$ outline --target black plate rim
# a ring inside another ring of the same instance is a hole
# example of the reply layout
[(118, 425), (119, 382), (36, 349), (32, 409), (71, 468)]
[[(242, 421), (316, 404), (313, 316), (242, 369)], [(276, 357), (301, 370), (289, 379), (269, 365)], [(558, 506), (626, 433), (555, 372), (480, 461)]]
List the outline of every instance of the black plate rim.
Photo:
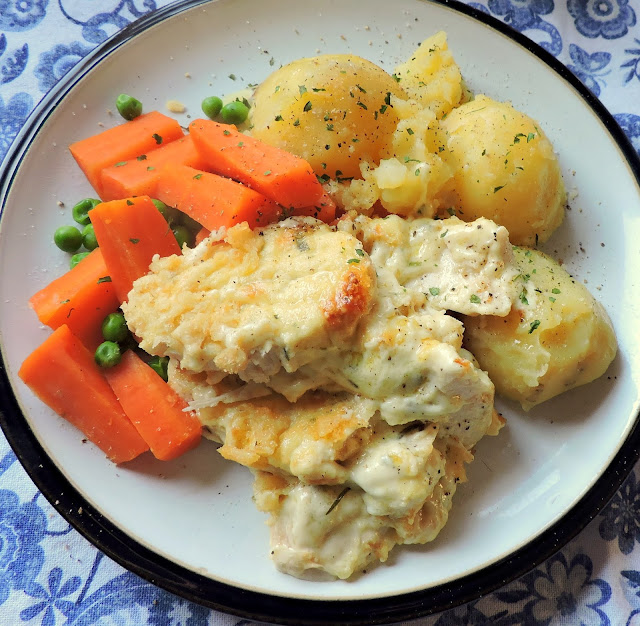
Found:
[[(95, 546), (120, 565), (144, 579), (183, 598), (219, 611), (262, 622), (311, 626), (336, 622), (347, 625), (386, 624), (427, 616), (476, 600), (529, 572), (555, 553), (579, 533), (602, 509), (615, 494), (640, 457), (640, 412), (636, 415), (627, 437), (605, 471), (583, 497), (558, 521), (512, 554), (474, 573), (436, 587), (391, 597), (357, 600), (319, 600), (290, 598), (251, 591), (216, 581), (179, 566), (137, 542), (112, 523), (84, 499), (47, 455), (26, 421), (8, 376), (3, 349), (0, 343), (0, 425), (13, 451), (33, 482), (62, 517)], [(0, 170), (0, 229), (4, 205), (22, 158), (51, 113), (69, 91), (101, 61), (131, 39), (169, 18), (208, 2), (208, 0), (181, 0), (140, 18), (97, 47), (85, 57), (46, 94), (28, 118), (5, 157)], [(455, 0), (415, 0), (441, 5), (473, 18), (506, 36), (538, 57), (578, 93), (604, 125), (622, 153), (640, 188), (640, 159), (630, 141), (607, 109), (562, 63), (537, 44), (489, 14)]]

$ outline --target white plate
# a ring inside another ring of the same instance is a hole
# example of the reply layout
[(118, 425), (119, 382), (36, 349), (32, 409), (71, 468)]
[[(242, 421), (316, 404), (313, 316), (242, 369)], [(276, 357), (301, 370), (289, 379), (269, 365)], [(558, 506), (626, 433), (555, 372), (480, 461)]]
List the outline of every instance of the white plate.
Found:
[[(39, 105), (5, 162), (2, 181), (3, 211), (0, 224), (0, 308), (2, 428), (41, 490), (80, 531), (119, 562), (165, 588), (202, 603), (245, 616), (291, 623), (398, 621), (471, 600), (533, 567), (579, 531), (615, 491), (639, 454), (640, 434), (637, 424), (640, 372), (640, 246), (640, 163), (609, 114), (554, 58), (491, 18), (460, 5), (401, 0), (356, 0), (301, 2), (297, 0), (222, 0), (212, 3), (180, 2), (138, 22), (92, 53)], [(65, 146), (119, 121), (108, 113), (120, 91), (137, 95), (149, 110), (176, 98), (187, 105), (187, 115), (176, 116), (183, 124), (200, 115), (199, 104), (206, 95), (227, 93), (263, 79), (277, 66), (299, 57), (326, 52), (355, 52), (390, 70), (409, 55), (423, 39), (441, 29), (448, 31), (450, 46), (472, 90), (511, 102), (540, 122), (557, 149), (569, 190), (576, 193), (567, 220), (546, 248), (601, 300), (613, 320), (621, 350), (604, 378), (542, 406), (526, 415), (511, 405), (501, 405), (509, 424), (498, 437), (481, 441), (466, 484), (457, 492), (449, 524), (435, 542), (424, 547), (398, 547), (387, 563), (350, 582), (314, 583), (279, 574), (268, 559), (268, 529), (252, 503), (249, 472), (222, 460), (209, 442), (175, 462), (161, 464), (147, 455), (124, 467), (115, 467), (80, 434), (40, 404), (16, 376), (21, 362), (48, 334), (27, 305), (28, 297), (66, 269), (67, 258), (50, 242), (55, 227), (70, 222), (70, 205), (92, 192)]]

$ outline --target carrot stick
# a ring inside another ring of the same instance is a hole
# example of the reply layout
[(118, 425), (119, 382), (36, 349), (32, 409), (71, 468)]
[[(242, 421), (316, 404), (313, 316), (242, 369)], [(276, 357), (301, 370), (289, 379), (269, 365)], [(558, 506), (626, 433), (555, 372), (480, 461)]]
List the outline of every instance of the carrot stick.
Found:
[(190, 136), (187, 136), (162, 146), (148, 154), (139, 155), (136, 159), (131, 159), (123, 164), (113, 165), (104, 169), (101, 174), (102, 196), (104, 200), (120, 199), (135, 196), (148, 195), (153, 196), (158, 176), (164, 164), (185, 165), (204, 170), (205, 165), (196, 149)]
[(73, 299), (82, 289), (91, 284), (99, 284), (100, 280), (109, 274), (101, 251), (98, 247), (72, 269), (50, 283), (31, 297), (29, 303), (36, 313), (40, 321), (46, 325), (51, 325), (51, 320), (54, 316), (65, 317), (74, 306)]
[(308, 162), (295, 155), (240, 133), (234, 126), (221, 124), (208, 120), (199, 119), (191, 123), (189, 129), (195, 145), (210, 171), (240, 181), (286, 208), (297, 208), (314, 206), (324, 192)]
[(206, 227), (205, 229), (204, 227), (200, 229), (196, 235), (195, 240), (195, 245), (197, 245), (210, 235), (211, 230), (210, 232)]
[[(109, 280), (96, 280), (88, 283), (69, 299), (68, 303), (58, 309), (50, 319), (48, 324), (53, 330), (65, 324), (71, 331), (87, 348), (94, 350), (104, 340), (101, 329), (103, 320), (108, 314), (116, 311), (120, 304), (113, 283)], [(105, 271), (104, 278), (108, 278)]]
[(200, 422), (193, 412), (184, 411), (187, 405), (177, 393), (148, 365), (129, 349), (123, 356), (118, 365), (105, 371), (105, 375), (125, 412), (153, 453), (159, 460), (171, 460), (195, 447), (200, 441), (202, 428)]
[(102, 199), (101, 171), (106, 167), (135, 158), (141, 155), (147, 154), (165, 144), (183, 136), (183, 132), (177, 121), (153, 110), (152, 112), (141, 115), (132, 121), (124, 123), (74, 143), (70, 145), (69, 149), (80, 167), (97, 193)]
[(171, 230), (163, 217), (147, 195), (135, 198), (116, 200), (99, 204), (91, 212), (91, 220), (100, 249), (120, 303), (125, 301), (134, 281), (148, 272), (150, 264), (154, 255), (167, 256), (180, 253), (180, 248)]
[(30, 388), (37, 397), (62, 417), (74, 425), (115, 463), (121, 463), (131, 460), (147, 450), (148, 446), (140, 436), (123, 410), (99, 367), (95, 364), (93, 355), (64, 324), (54, 331), (23, 363), (18, 373), (20, 377)]
[(185, 166), (166, 165), (159, 176), (155, 192), (155, 197), (187, 214), (209, 230), (215, 230), (221, 227), (229, 227), (246, 220), (251, 227), (266, 225), (277, 220), (280, 214), (279, 206), (261, 194), (239, 183), (215, 174), (204, 172)]
[(336, 215), (336, 205), (328, 193), (324, 192), (322, 196), (318, 199), (314, 205), (293, 210), (293, 215), (301, 215), (314, 217), (324, 222), (329, 223), (335, 219)]

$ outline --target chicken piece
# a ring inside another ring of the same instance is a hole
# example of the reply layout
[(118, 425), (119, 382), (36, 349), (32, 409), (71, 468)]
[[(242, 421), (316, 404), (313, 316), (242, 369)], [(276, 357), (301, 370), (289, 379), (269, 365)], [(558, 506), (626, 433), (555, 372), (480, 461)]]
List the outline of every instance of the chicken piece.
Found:
[(226, 380), (214, 386), (209, 385), (202, 374), (197, 375), (174, 367), (170, 371), (169, 384), (189, 402), (202, 397), (215, 389), (220, 395), (228, 397), (228, 402), (220, 402), (208, 407), (201, 406), (197, 412), (208, 437), (223, 444), (218, 451), (223, 457), (251, 468), (291, 474), (308, 483), (341, 484), (350, 476), (346, 463), (357, 456), (373, 435), (368, 423), (376, 412), (375, 402), (345, 393), (336, 396), (322, 392), (306, 393), (297, 403), (290, 403), (284, 398), (267, 390), (268, 395), (264, 397), (254, 388), (259, 397), (243, 398), (236, 395), (252, 385), (241, 385), (239, 381)]
[(183, 254), (153, 260), (148, 275), (137, 280), (122, 307), (131, 331), (141, 339), (140, 347), (149, 353), (179, 359), (181, 367), (197, 372), (216, 370), (238, 375), (246, 381), (265, 382), (282, 368), (290, 373), (321, 355), (337, 352), (353, 333), (360, 319), (370, 310), (376, 291), (375, 271), (360, 242), (349, 233), (337, 233), (328, 226), (312, 218), (292, 218), (259, 230), (252, 230), (244, 223), (209, 238), (192, 250), (184, 250)]
[(442, 220), (424, 218), (405, 220), (399, 217), (373, 218), (360, 216), (343, 218), (338, 226), (339, 230), (352, 233), (362, 241), (375, 266), (389, 268), (402, 286), (424, 293), (430, 306), (439, 310), (449, 310), (468, 315), (485, 315), (506, 316), (518, 297), (518, 286), (513, 282), (519, 273), (506, 229), (485, 218), (466, 223), (455, 217)]
[[(254, 499), (259, 509), (270, 514), (271, 556), (279, 570), (301, 578), (317, 577), (318, 573), (345, 579), (376, 561), (385, 562), (390, 551), (397, 544), (422, 544), (433, 540), (446, 523), (457, 484), (466, 480), (464, 463), (472, 461), (472, 455), (456, 442), (438, 442), (440, 453), (446, 461), (441, 476), (428, 496), (410, 514), (400, 517), (373, 514), (368, 511), (365, 492), (356, 485), (348, 487), (307, 485), (292, 477), (277, 476), (261, 471), (255, 472)], [(384, 484), (390, 493), (396, 487), (391, 479)]]

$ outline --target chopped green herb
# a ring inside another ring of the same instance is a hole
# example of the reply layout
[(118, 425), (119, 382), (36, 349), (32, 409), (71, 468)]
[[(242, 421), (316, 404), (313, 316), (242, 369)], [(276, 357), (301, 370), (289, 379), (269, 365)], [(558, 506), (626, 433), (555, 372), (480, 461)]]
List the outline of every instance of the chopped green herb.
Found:
[(300, 123), (299, 119), (296, 119), (293, 124), (294, 127), (296, 127), (300, 125)]
[(304, 95), (302, 94), (307, 93), (307, 89), (305, 85), (299, 85), (299, 91), (300, 95)]
[(103, 283), (112, 282), (112, 280), (110, 276), (102, 276), (104, 277), (100, 277), (97, 281), (98, 284)]
[(358, 256), (363, 257), (366, 255), (362, 249), (356, 249), (355, 251)]
[(476, 304), (482, 303), (481, 302), (481, 300), (479, 296), (475, 294), (472, 294), (470, 297), (470, 302)]
[(350, 489), (350, 487), (345, 487), (339, 494), (326, 512), (325, 515), (327, 515), (331, 513), (336, 507), (347, 493)]
[(411, 128), (406, 128), (407, 132), (409, 135), (413, 135), (414, 133), (413, 129)]
[(230, 79), (235, 81), (236, 79), (236, 75), (232, 73), (233, 74), (229, 74), (228, 76)]
[(440, 238), (444, 238), (448, 233), (448, 229), (446, 230), (442, 233), (440, 234)]
[(156, 142), (157, 145), (162, 144), (163, 140), (163, 139), (159, 134), (155, 133), (152, 136), (153, 138)]
[(334, 125), (332, 124), (327, 124), (326, 126), (326, 130), (329, 131), (333, 131), (334, 129)]
[(266, 170), (264, 173), (265, 176), (269, 176), (271, 174), (271, 170)]
[(540, 320), (536, 319), (530, 325), (529, 334), (533, 333), (540, 325)]
[(143, 154), (141, 156), (140, 154), (137, 158), (138, 161), (142, 161), (147, 159), (147, 155)]
[(230, 131), (226, 130), (224, 130), (223, 133), (225, 136), (229, 136), (231, 133)]
[(360, 101), (359, 100), (356, 104), (365, 110), (368, 110), (367, 106), (362, 102)]
[(493, 193), (496, 193), (503, 188), (504, 188), (505, 185), (499, 185), (501, 186), (494, 187)]
[(312, 105), (311, 101), (307, 101), (303, 108), (303, 111), (306, 112), (310, 111), (312, 109)]
[(279, 115), (275, 116), (275, 121), (283, 121), (283, 119), (282, 115)]
[(535, 137), (535, 133), (529, 133), (527, 136), (527, 143), (534, 139)]
[(155, 167), (151, 166), (149, 166), (146, 168), (148, 172), (149, 171), (155, 170)]
[(526, 296), (526, 291), (527, 290), (523, 289), (519, 296), (519, 300), (524, 304), (527, 305), (529, 304), (528, 300)]
[(139, 243), (140, 239), (136, 238), (130, 238), (129, 241), (134, 244), (135, 244)]
[(269, 61), (269, 65), (272, 66), (275, 64), (275, 60), (272, 56)]
[(114, 164), (115, 167), (121, 167), (127, 164), (127, 161), (122, 161)]
[(351, 258), (353, 259), (348, 259), (347, 262), (349, 264), (354, 264), (360, 263), (360, 260), (355, 258)]
[(356, 84), (356, 86), (360, 92), (365, 93), (366, 93), (366, 90), (363, 88), (358, 84)]
[(557, 288), (554, 288), (551, 290), (553, 294), (560, 294), (561, 292), (561, 290)]
[(432, 296), (436, 296), (440, 294), (440, 289), (437, 287), (433, 287), (429, 288), (429, 291)]
[(200, 173), (195, 175), (194, 174), (193, 179), (198, 180), (200, 180), (202, 177), (202, 173)]

